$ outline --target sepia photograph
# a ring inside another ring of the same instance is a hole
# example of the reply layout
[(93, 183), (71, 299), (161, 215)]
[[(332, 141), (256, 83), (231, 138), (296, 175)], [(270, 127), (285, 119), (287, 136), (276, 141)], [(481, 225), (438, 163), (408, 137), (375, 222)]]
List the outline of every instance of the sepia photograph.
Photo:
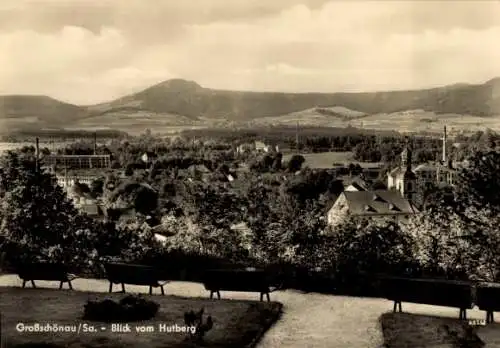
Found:
[(0, 348), (500, 348), (500, 0), (190, 0), (0, 0)]

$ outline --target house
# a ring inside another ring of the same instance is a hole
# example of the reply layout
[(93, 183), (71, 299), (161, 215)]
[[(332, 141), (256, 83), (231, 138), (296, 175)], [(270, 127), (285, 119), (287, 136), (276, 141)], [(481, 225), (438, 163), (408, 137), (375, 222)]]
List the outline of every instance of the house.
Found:
[(364, 166), (362, 170), (362, 173), (364, 177), (370, 180), (375, 180), (379, 177), (382, 167), (381, 165), (377, 165), (373, 166)]
[(263, 142), (259, 141), (255, 141), (255, 151), (259, 152), (263, 152), (267, 153), (272, 152), (279, 152), (279, 146), (275, 145), (277, 146), (268, 145)]
[(366, 191), (368, 190), (368, 186), (366, 182), (360, 178), (358, 177), (356, 177), (351, 179), (349, 184), (345, 185), (344, 190), (345, 191)]
[(346, 187), (345, 187), (344, 191), (351, 191), (349, 192), (358, 191), (366, 191), (367, 189), (367, 188), (356, 182), (354, 182), (352, 183)]
[(156, 153), (151, 151), (148, 151), (142, 154), (144, 155), (141, 156), (141, 160), (145, 163), (147, 164), (150, 163), (158, 158), (157, 154)]
[(168, 241), (169, 237), (175, 236), (175, 232), (174, 232), (169, 228), (167, 224), (161, 223), (159, 225), (153, 226), (150, 230), (153, 234), (155, 240), (164, 244)]
[(86, 195), (82, 194), (72, 193), (74, 194), (70, 194), (70, 198), (71, 198), (76, 209), (81, 212), (91, 217), (96, 219), (100, 219), (104, 218), (104, 214), (103, 210), (100, 205), (96, 200), (91, 198)]
[(278, 153), (280, 149), (276, 144), (276, 146), (268, 145), (261, 141), (256, 141), (252, 144), (242, 144), (238, 145), (236, 149), (237, 153), (242, 153), (254, 151), (259, 152), (269, 153), (270, 152), (274, 152)]
[(82, 204), (81, 203), (79, 207), (76, 207), (83, 213), (91, 217), (96, 219), (100, 219), (104, 218), (104, 213), (101, 207), (97, 203), (93, 202), (94, 203), (86, 203)]
[(55, 174), (57, 181), (58, 185), (67, 191), (69, 189), (73, 187), (76, 183), (84, 184), (91, 187), (92, 182), (100, 178), (101, 176), (99, 172), (71, 172), (69, 173), (57, 173)]
[(418, 213), (417, 208), (408, 200), (403, 197), (397, 191), (383, 190), (370, 191), (364, 190), (357, 191), (343, 191), (339, 196), (327, 213), (327, 223), (331, 226), (337, 226), (350, 217), (356, 217), (361, 219), (368, 218), (392, 218), (402, 222), (412, 215)]
[(238, 233), (242, 238), (242, 245), (241, 245), (244, 249), (251, 250), (253, 245), (250, 241), (252, 240), (252, 235), (253, 235), (252, 231), (245, 222), (239, 222), (241, 223), (234, 224), (230, 226), (230, 230), (233, 232)]
[(236, 151), (241, 154), (246, 152), (250, 152), (256, 147), (252, 144), (241, 144), (237, 146)]
[(267, 145), (263, 142), (259, 141), (255, 141), (255, 150), (257, 151), (268, 152), (268, 145)]

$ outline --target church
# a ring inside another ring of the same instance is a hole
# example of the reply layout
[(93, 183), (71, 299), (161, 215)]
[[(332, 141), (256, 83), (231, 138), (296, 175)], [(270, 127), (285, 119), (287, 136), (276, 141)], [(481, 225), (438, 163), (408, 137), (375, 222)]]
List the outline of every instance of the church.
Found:
[(412, 150), (408, 141), (401, 155), (401, 165), (389, 172), (387, 179), (387, 189), (399, 191), (402, 196), (410, 201), (418, 204), (424, 191), (431, 185), (453, 185), (456, 179), (457, 169), (447, 155), (447, 133), (445, 125), (442, 140), (442, 159), (433, 163), (426, 163), (420, 164), (414, 167), (412, 163)]

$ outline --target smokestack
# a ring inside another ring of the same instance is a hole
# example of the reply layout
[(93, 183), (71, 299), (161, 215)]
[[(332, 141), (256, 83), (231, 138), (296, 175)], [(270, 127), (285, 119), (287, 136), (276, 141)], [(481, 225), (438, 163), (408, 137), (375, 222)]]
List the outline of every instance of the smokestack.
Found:
[(300, 152), (299, 149), (299, 123), (297, 120), (296, 125), (296, 153), (298, 154)]
[(442, 160), (443, 164), (445, 164), (447, 163), (446, 142), (447, 144), (447, 133), (446, 126), (444, 126), (444, 131), (442, 141)]
[(39, 156), (40, 152), (39, 147), (39, 139), (40, 138), (36, 137), (35, 149), (36, 163), (36, 170), (38, 173), (39, 169)]
[(94, 132), (94, 155), (98, 154), (97, 153), (97, 134), (98, 133)]

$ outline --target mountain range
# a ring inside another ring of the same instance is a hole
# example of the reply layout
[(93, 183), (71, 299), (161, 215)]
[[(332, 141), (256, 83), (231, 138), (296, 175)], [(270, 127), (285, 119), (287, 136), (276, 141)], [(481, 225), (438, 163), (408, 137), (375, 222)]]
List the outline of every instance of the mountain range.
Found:
[(391, 124), (399, 117), (403, 118), (409, 115), (411, 120), (419, 120), (427, 125), (445, 118), (469, 117), (475, 124), (483, 122), (500, 122), (500, 106), (500, 78), (494, 78), (482, 84), (456, 84), (435, 88), (416, 90), (355, 93), (293, 93), (230, 91), (205, 88), (195, 82), (179, 79), (167, 80), (136, 93), (105, 103), (88, 106), (71, 105), (46, 96), (18, 95), (10, 95), (0, 96), (0, 126), (5, 129), (39, 128), (44, 127), (116, 128), (123, 130), (165, 127), (187, 127), (201, 125), (256, 124), (277, 124), (285, 122), (308, 122), (314, 120), (320, 123), (342, 122), (346, 123), (361, 122), (377, 124), (377, 115), (381, 123), (391, 114)]

